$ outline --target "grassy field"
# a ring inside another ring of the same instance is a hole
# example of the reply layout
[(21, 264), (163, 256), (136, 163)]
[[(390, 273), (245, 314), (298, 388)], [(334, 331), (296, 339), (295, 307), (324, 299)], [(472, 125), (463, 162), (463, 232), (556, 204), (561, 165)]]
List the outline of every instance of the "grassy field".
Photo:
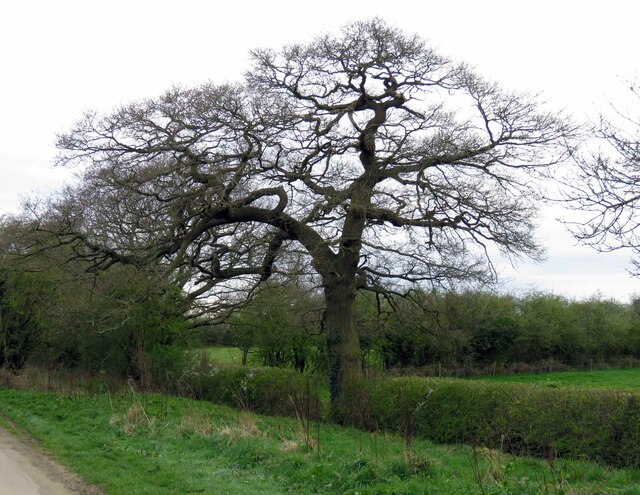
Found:
[(204, 349), (207, 353), (210, 359), (215, 363), (226, 364), (241, 365), (242, 361), (242, 357), (241, 352), (239, 349), (231, 347), (209, 347)]
[[(208, 347), (200, 349), (205, 351), (213, 362), (223, 364), (242, 365), (241, 352), (239, 349), (232, 347)], [(374, 352), (370, 352), (365, 355), (364, 361), (366, 367), (376, 369), (382, 369), (382, 361), (379, 355)], [(254, 366), (259, 359), (255, 356), (257, 355), (250, 352), (248, 358), (248, 363)]]
[[(590, 371), (568, 371), (562, 372), (518, 374), (512, 375), (478, 376), (471, 379), (496, 381), (514, 383), (532, 383), (551, 386), (606, 387), (614, 387), (630, 389), (640, 391), (640, 368), (629, 368), (625, 369), (617, 369)], [(241, 350), (231, 347), (209, 347), (205, 350), (214, 363), (241, 365)], [(369, 355), (370, 367), (375, 368), (380, 368), (379, 360), (374, 354)], [(251, 354), (248, 359), (251, 361)]]
[(616, 369), (593, 371), (559, 372), (532, 374), (502, 375), (476, 377), (473, 379), (496, 381), (514, 383), (534, 383), (540, 385), (545, 385), (554, 387), (561, 386), (590, 387), (613, 387), (629, 389), (640, 391), (640, 368), (630, 368), (626, 369)]
[(547, 462), (526, 458), (517, 458), (486, 449), (474, 449), (462, 446), (438, 446), (418, 440), (408, 445), (400, 437), (379, 433), (368, 433), (327, 425), (312, 425), (309, 431), (297, 420), (258, 416), (202, 402), (159, 396), (120, 395), (112, 396), (106, 394), (65, 396), (44, 393), (0, 389), (0, 414), (34, 436), (43, 447), (90, 482), (103, 486), (106, 494), (286, 494), (398, 495), (409, 494), (453, 495), (464, 494), (536, 494), (625, 495), (640, 494), (640, 470), (616, 470), (588, 463), (564, 461)]

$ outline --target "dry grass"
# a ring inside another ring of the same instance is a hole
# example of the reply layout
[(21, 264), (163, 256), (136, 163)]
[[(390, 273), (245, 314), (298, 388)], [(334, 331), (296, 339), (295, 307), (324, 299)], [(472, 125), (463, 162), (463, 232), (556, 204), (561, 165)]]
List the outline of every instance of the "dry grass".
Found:
[(4, 368), (0, 368), (0, 386), (4, 388), (15, 389), (20, 390), (24, 390), (28, 388), (28, 384), (22, 375), (16, 374)]
[(317, 450), (319, 449), (319, 443), (317, 439), (312, 437), (309, 424), (299, 417), (297, 417), (296, 428), (290, 429), (285, 429), (281, 423), (278, 423), (276, 428), (280, 441), (280, 446), (279, 448), (281, 452), (293, 452), (303, 447), (306, 451)]
[(118, 427), (123, 434), (130, 435), (138, 428), (143, 425), (153, 426), (155, 421), (148, 417), (142, 406), (137, 403), (132, 404), (124, 415), (115, 414), (111, 416), (109, 423), (113, 426)]
[(202, 437), (207, 437), (214, 433), (215, 428), (208, 416), (186, 414), (181, 417), (178, 427), (178, 431), (184, 436), (190, 436), (194, 435)]
[(499, 450), (480, 447), (482, 448), (477, 448), (477, 454), (487, 462), (487, 474), (494, 482), (499, 483), (503, 480), (506, 457), (504, 453)]
[(253, 438), (254, 437), (265, 436), (265, 433), (259, 429), (255, 416), (249, 413), (241, 413), (234, 424), (229, 425), (225, 425), (220, 429), (218, 433), (223, 436), (228, 438), (229, 442), (232, 442), (239, 439)]
[(280, 447), (279, 448), (281, 452), (286, 452), (284, 453), (293, 452), (299, 449), (299, 443), (294, 440), (285, 439), (281, 439)]

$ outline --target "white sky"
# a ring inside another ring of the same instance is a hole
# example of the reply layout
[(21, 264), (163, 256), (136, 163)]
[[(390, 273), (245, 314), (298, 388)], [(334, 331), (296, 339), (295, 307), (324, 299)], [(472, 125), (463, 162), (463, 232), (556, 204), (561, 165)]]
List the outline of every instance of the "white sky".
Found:
[[(444, 54), (475, 66), (478, 72), (510, 89), (540, 92), (549, 104), (584, 119), (624, 97), (625, 81), (640, 77), (639, 36), (640, 3), (629, 0), (589, 1), (556, 0), (520, 1), (461, 0), (433, 1), (324, 0), (320, 2), (284, 1), (218, 1), (112, 0), (108, 2), (15, 0), (0, 3), (0, 214), (18, 210), (20, 196), (53, 191), (71, 176), (69, 171), (50, 168), (56, 133), (67, 129), (85, 109), (109, 110), (134, 99), (158, 95), (173, 84), (190, 85), (209, 80), (220, 82), (237, 80), (248, 67), (248, 49), (263, 46), (278, 47), (287, 42), (303, 41), (322, 31), (336, 28), (348, 21), (378, 16), (410, 33), (418, 33)], [(626, 301), (631, 293), (640, 293), (640, 283), (626, 274), (628, 253), (597, 254), (587, 247), (578, 247), (554, 217), (568, 214), (548, 210), (540, 220), (540, 235), (548, 250), (548, 260), (543, 264), (521, 263), (514, 270), (504, 265), (509, 289), (524, 289), (532, 287), (581, 299), (596, 293)]]

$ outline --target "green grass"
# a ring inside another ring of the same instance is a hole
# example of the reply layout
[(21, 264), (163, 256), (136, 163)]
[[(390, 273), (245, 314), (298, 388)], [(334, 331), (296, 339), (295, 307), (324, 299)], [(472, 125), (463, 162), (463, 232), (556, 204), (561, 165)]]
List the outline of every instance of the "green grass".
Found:
[(593, 464), (571, 461), (556, 461), (551, 464), (528, 458), (517, 458), (486, 449), (476, 450), (462, 446), (438, 446), (416, 439), (409, 447), (397, 436), (380, 433), (366, 433), (324, 424), (320, 425), (320, 446), (316, 442), (318, 425), (311, 425), (312, 447), (307, 449), (302, 424), (295, 420), (258, 416), (202, 402), (163, 396), (109, 395), (105, 394), (64, 396), (47, 393), (0, 389), (0, 414), (34, 436), (47, 451), (76, 471), (88, 482), (101, 485), (107, 494), (283, 494), (287, 493), (304, 494), (376, 495), (429, 494), (436, 495), (481, 494), (538, 494), (625, 495), (640, 494), (640, 470), (616, 470)]
[(240, 350), (236, 348), (230, 347), (208, 347), (204, 349), (209, 357), (214, 363), (234, 365), (241, 365), (242, 361), (242, 354)]
[(593, 371), (559, 372), (532, 374), (500, 375), (475, 377), (474, 379), (496, 381), (514, 383), (529, 383), (541, 385), (556, 386), (595, 387), (622, 388), (640, 391), (640, 368), (629, 368), (627, 369), (617, 369)]

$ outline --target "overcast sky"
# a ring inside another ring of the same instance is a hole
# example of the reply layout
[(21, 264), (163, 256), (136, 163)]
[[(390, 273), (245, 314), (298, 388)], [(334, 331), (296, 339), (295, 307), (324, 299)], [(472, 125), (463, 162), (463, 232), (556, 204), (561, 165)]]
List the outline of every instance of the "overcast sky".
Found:
[[(312, 35), (339, 27), (346, 22), (378, 16), (409, 33), (418, 33), (446, 56), (474, 65), (479, 73), (512, 89), (540, 93), (553, 108), (565, 109), (579, 119), (592, 118), (612, 102), (623, 102), (627, 80), (640, 78), (638, 27), (640, 3), (625, 0), (593, 1), (430, 1), (402, 2), (366, 0), (306, 2), (294, 1), (215, 1), (113, 0), (102, 2), (60, 0), (52, 1), (21, 0), (0, 3), (0, 213), (17, 212), (21, 196), (51, 192), (70, 179), (70, 171), (51, 168), (56, 133), (67, 129), (86, 109), (108, 110), (132, 100), (157, 95), (174, 84), (187, 86), (210, 80), (215, 82), (236, 81), (248, 67), (248, 51), (252, 48), (308, 40)], [(509, 290), (541, 289), (578, 299), (597, 294), (626, 301), (631, 294), (640, 292), (640, 281), (627, 276), (628, 253), (597, 254), (591, 249), (578, 246), (554, 218), (568, 213), (546, 210), (540, 220), (540, 236), (549, 253), (545, 264), (521, 263), (514, 268), (499, 262)]]

